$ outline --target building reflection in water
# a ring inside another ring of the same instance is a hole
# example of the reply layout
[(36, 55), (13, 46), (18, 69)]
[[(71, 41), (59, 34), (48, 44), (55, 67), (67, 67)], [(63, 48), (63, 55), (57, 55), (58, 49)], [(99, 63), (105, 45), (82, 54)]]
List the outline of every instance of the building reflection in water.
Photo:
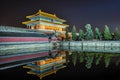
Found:
[(42, 79), (44, 77), (57, 72), (59, 70), (66, 67), (66, 54), (58, 53), (55, 55), (55, 52), (54, 55), (49, 54), (51, 55), (50, 56), (41, 60), (28, 64), (22, 67), (24, 68), (28, 68), (31, 70), (26, 73), (36, 75), (41, 78), (39, 79)]
[(110, 62), (112, 62), (117, 66), (119, 65), (120, 61), (120, 54), (110, 53), (87, 53), (79, 52), (75, 51), (73, 52), (69, 50), (70, 51), (60, 50), (62, 51), (57, 51), (57, 54), (55, 55), (51, 55), (50, 53), (50, 57), (45, 58), (41, 60), (34, 62), (25, 66), (22, 67), (24, 68), (28, 68), (31, 70), (26, 73), (31, 74), (37, 75), (41, 79), (46, 76), (50, 75), (57, 72), (59, 70), (66, 67), (67, 66), (71, 66), (69, 65), (68, 64), (68, 63), (72, 63), (75, 67), (78, 62), (81, 63), (85, 63), (85, 67), (88, 69), (89, 69), (93, 66), (91, 65), (100, 65), (101, 62), (104, 62), (104, 66), (107, 68), (110, 64)]

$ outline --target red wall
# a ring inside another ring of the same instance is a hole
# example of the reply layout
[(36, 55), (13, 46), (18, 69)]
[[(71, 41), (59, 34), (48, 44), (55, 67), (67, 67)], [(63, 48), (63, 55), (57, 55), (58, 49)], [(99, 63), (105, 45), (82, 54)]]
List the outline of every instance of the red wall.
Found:
[(39, 38), (33, 37), (1, 37), (0, 40), (0, 42), (34, 42), (38, 41), (39, 42), (44, 41), (48, 41), (48, 38), (44, 38), (38, 37)]

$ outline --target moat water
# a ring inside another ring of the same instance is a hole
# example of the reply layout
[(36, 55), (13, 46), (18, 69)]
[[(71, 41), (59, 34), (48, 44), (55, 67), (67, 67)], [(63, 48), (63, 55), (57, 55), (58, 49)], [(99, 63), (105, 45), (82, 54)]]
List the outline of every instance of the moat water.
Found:
[[(59, 70), (54, 74), (49, 75), (41, 79), (43, 80), (75, 80), (75, 79), (80, 80), (120, 80), (120, 54), (118, 53), (90, 53), (82, 52), (75, 50), (61, 50), (58, 48), (54, 48), (53, 51), (49, 51), (51, 52), (51, 54), (47, 56), (54, 57), (55, 57), (62, 54), (62, 55), (65, 54), (66, 56), (66, 64), (64, 65), (68, 66), (64, 68)], [(25, 73), (31, 69), (26, 69), (21, 67), (25, 65), (21, 65), (21, 66), (19, 66), (3, 70), (0, 71), (0, 76), (1, 80), (9, 80), (7, 79), (14, 80), (40, 80), (40, 79), (38, 76)], [(52, 52), (55, 51), (58, 55)]]

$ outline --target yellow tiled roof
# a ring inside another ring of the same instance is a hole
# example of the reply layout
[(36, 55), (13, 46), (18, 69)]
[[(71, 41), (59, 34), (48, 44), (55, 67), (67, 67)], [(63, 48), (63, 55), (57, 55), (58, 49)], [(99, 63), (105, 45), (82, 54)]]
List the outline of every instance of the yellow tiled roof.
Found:
[(38, 74), (34, 72), (30, 71), (26, 73), (36, 75), (39, 77), (41, 78), (39, 79), (41, 79), (46, 76), (50, 75), (57, 72), (59, 70), (66, 67), (67, 66), (63, 66), (54, 70), (51, 70), (42, 74)]
[(54, 14), (47, 13), (40, 10), (37, 12), (38, 13), (28, 16), (26, 16), (26, 18), (30, 18), (40, 15), (38, 16), (42, 16), (54, 19), (59, 20), (63, 22), (65, 22), (67, 21), (59, 18)]

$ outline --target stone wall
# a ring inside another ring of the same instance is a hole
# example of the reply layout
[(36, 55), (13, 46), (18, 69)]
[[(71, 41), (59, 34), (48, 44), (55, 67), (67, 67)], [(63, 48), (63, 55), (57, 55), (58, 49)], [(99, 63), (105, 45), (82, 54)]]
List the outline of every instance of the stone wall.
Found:
[(105, 52), (116, 53), (120, 53), (120, 41), (71, 41), (69, 42), (68, 40), (67, 42), (63, 42), (61, 43), (64, 50), (65, 49), (75, 51), (92, 52)]

